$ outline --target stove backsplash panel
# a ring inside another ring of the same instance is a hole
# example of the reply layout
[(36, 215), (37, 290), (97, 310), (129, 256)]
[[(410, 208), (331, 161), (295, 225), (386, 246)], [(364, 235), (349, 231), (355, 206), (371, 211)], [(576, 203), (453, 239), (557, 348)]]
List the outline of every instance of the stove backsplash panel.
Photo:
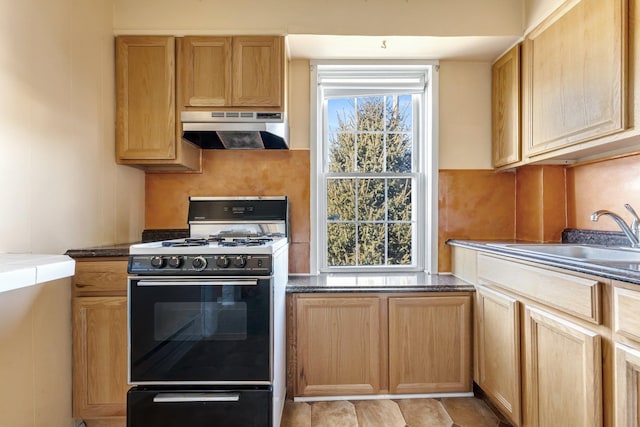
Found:
[(159, 230), (166, 230), (172, 236), (188, 228), (187, 219), (189, 196), (277, 196), (286, 195), (289, 199), (290, 231), (289, 273), (309, 273), (310, 213), (309, 209), (310, 165), (310, 150), (264, 151), (207, 150), (203, 152), (203, 173), (146, 173), (145, 226), (146, 231), (152, 231), (156, 237)]

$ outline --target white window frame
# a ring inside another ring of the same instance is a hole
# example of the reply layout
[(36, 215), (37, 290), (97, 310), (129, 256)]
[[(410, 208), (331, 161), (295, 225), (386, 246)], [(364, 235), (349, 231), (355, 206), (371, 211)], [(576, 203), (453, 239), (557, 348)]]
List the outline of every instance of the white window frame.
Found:
[(420, 128), (422, 133), (414, 144), (414, 155), (419, 167), (420, 177), (416, 183), (415, 191), (421, 195), (418, 201), (418, 215), (424, 218), (423, 226), (418, 225), (416, 260), (414, 270), (423, 271), (432, 274), (437, 274), (438, 268), (438, 114), (438, 76), (439, 66), (438, 61), (331, 61), (311, 60), (310, 65), (311, 76), (310, 81), (310, 145), (311, 167), (310, 210), (311, 214), (310, 273), (315, 274), (322, 272), (378, 271), (385, 272), (402, 271), (406, 272), (410, 269), (396, 266), (379, 266), (335, 267), (331, 268), (323, 265), (326, 254), (322, 253), (324, 238), (319, 234), (326, 228), (326, 221), (322, 217), (325, 207), (322, 169), (325, 152), (325, 144), (323, 140), (324, 116), (320, 103), (322, 96), (318, 75), (318, 67), (337, 67), (341, 68), (369, 66), (416, 69), (421, 67), (427, 71), (427, 82), (424, 94), (425, 111), (419, 115), (425, 120)]

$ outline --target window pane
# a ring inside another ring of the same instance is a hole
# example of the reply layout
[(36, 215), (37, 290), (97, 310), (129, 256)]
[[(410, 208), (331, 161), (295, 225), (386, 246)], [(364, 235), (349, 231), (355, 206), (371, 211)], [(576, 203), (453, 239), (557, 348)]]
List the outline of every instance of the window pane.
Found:
[(358, 261), (359, 265), (383, 265), (385, 257), (385, 224), (361, 224), (358, 229)]
[(333, 266), (355, 266), (355, 224), (341, 224), (329, 223), (327, 227), (328, 265)]
[(381, 133), (370, 134), (372, 133), (366, 133), (364, 134), (359, 134), (357, 143), (358, 169), (361, 172), (371, 172), (375, 173), (384, 171), (384, 135)]
[(389, 240), (388, 251), (388, 258), (387, 263), (390, 265), (411, 265), (412, 263), (411, 257), (412, 235), (412, 225), (403, 223), (393, 223), (388, 225), (388, 236)]
[(355, 100), (352, 96), (348, 98), (343, 98), (329, 99), (327, 102), (327, 112), (328, 116), (327, 119), (328, 131), (332, 132), (343, 131), (355, 131), (356, 127), (355, 122)]
[(388, 213), (388, 221), (410, 221), (412, 217), (412, 179), (388, 179), (388, 204), (389, 208)]
[(384, 97), (370, 97), (366, 98), (357, 98), (357, 109), (358, 113), (357, 128), (360, 131), (383, 131), (385, 123), (384, 118), (385, 106)]
[(358, 221), (383, 221), (385, 218), (385, 198), (384, 179), (358, 179)]
[(328, 168), (328, 172), (351, 172), (355, 171), (355, 133), (329, 133)]
[(387, 135), (386, 153), (387, 157), (387, 171), (392, 172), (412, 172), (412, 144), (411, 135), (406, 133), (391, 133)]
[(354, 179), (333, 179), (327, 181), (327, 213), (329, 221), (351, 221), (355, 220), (355, 196), (356, 192)]
[(389, 132), (393, 132), (406, 131), (412, 128), (412, 102), (411, 95), (398, 95), (394, 96), (390, 96), (386, 97), (386, 130)]

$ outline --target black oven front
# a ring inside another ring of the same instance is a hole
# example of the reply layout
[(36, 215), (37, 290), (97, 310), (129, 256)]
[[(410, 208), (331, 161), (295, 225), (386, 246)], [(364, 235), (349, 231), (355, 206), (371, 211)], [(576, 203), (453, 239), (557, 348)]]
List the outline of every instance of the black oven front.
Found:
[(139, 276), (129, 278), (129, 383), (135, 385), (226, 385), (270, 385), (272, 380), (272, 277), (145, 277)]

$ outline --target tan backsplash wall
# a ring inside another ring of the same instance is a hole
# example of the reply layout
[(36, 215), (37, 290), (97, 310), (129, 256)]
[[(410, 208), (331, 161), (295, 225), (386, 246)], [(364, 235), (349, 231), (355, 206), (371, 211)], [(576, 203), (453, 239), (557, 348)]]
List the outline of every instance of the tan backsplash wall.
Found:
[[(439, 178), (439, 272), (450, 271), (451, 260), (450, 249), (445, 243), (447, 239), (504, 240), (515, 239), (534, 242), (560, 242), (562, 230), (567, 227), (588, 229), (617, 230), (615, 223), (605, 218), (597, 223), (589, 221), (590, 214), (596, 209), (610, 209), (628, 218), (622, 204), (629, 203), (640, 209), (640, 155), (569, 167), (559, 166), (528, 166), (519, 168), (516, 172), (496, 172), (489, 170), (440, 170)], [(185, 228), (189, 196), (219, 196), (286, 195), (290, 197), (291, 227), (290, 271), (294, 273), (309, 273), (310, 213), (309, 209), (310, 159), (309, 150), (269, 151), (205, 151), (203, 174), (146, 174), (146, 228)]]
[(309, 269), (310, 212), (309, 208), (310, 168), (309, 150), (277, 150), (245, 151), (205, 150), (203, 156), (203, 174), (150, 173), (146, 175), (146, 203), (145, 228), (187, 228), (188, 196), (288, 196), (290, 205), (290, 217), (291, 239), (289, 263), (291, 273), (308, 273)]
[(513, 240), (515, 236), (515, 174), (510, 172), (502, 173), (497, 173), (491, 170), (439, 170), (439, 254), (438, 271), (443, 272), (451, 271), (451, 254), (450, 247), (444, 243), (449, 239), (490, 240)]
[(640, 153), (632, 156), (623, 157), (595, 163), (567, 167), (567, 209), (568, 215), (567, 226), (573, 228), (620, 231), (617, 225), (608, 218), (602, 218), (597, 222), (590, 221), (590, 215), (597, 209), (607, 209), (617, 213), (630, 223), (631, 217), (624, 207), (625, 202), (631, 204), (636, 210), (640, 212)]

